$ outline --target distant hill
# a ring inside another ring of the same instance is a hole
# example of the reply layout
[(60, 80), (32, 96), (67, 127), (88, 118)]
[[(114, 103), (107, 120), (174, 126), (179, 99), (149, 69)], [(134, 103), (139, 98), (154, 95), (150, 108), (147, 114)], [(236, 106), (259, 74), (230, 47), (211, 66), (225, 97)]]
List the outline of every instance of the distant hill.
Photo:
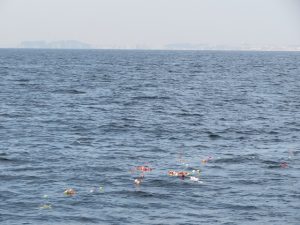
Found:
[(89, 49), (92, 47), (89, 44), (74, 40), (66, 40), (62, 41), (49, 42), (43, 41), (27, 41), (20, 43), (19, 48), (25, 48), (44, 49)]

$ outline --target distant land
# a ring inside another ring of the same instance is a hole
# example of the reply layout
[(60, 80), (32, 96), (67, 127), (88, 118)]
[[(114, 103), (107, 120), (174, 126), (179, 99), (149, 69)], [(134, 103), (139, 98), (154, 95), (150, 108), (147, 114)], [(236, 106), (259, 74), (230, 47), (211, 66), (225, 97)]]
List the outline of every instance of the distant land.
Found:
[(25, 41), (19, 44), (18, 48), (43, 49), (126, 49), (131, 50), (129, 49), (136, 50), (199, 50), (234, 51), (300, 51), (300, 45), (288, 45), (284, 46), (278, 45), (259, 45), (247, 44), (247, 43), (233, 46), (235, 45), (201, 44), (181, 43), (177, 43), (169, 44), (159, 47), (152, 47), (148, 45), (143, 44), (133, 45), (106, 45), (96, 46), (86, 43), (80, 41), (72, 40), (63, 40), (61, 41), (50, 42), (44, 41)]
[(74, 40), (65, 40), (63, 41), (48, 42), (44, 41), (25, 41), (21, 43), (20, 44), (18, 47), (21, 48), (43, 49), (90, 49), (93, 47), (89, 44)]
[(169, 44), (164, 46), (164, 49), (171, 50), (214, 50), (243, 51), (300, 51), (300, 45), (289, 45), (285, 46), (273, 45), (259, 45), (243, 44), (235, 46), (225, 45), (221, 45), (201, 44), (197, 44), (181, 43), (178, 43), (174, 44)]

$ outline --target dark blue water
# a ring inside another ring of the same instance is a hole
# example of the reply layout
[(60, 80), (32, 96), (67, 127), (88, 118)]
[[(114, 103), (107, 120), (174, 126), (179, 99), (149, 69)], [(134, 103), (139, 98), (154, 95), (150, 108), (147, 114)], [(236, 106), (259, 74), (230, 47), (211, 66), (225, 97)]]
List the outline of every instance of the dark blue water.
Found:
[[(0, 57), (0, 225), (25, 224), (211, 224), (236, 225), (245, 224), (296, 225), (300, 223), (300, 53), (226, 52), (119, 51), (35, 50), (1, 50)], [(169, 170), (192, 172), (201, 169), (199, 182), (167, 176)], [(135, 166), (147, 165), (155, 170), (147, 173), (141, 185), (134, 185), (134, 179), (140, 175), (132, 170)], [(73, 188), (77, 193), (73, 196), (64, 195), (65, 188)], [(207, 163), (201, 162), (211, 157)]]

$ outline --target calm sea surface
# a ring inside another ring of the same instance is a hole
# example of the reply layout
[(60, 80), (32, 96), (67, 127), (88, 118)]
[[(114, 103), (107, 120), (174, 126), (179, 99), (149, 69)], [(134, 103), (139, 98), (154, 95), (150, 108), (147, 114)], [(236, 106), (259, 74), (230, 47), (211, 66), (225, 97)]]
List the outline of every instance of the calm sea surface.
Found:
[[(261, 225), (300, 225), (300, 53), (160, 51), (42, 50), (9, 50), (1, 49), (0, 57), (0, 225), (34, 224), (38, 225), (51, 224), (150, 224)], [(145, 172), (141, 185), (135, 185), (134, 180), (140, 176), (135, 166), (147, 166), (154, 169), (150, 172)], [(191, 172), (185, 179), (168, 176), (170, 170)], [(63, 195), (66, 188), (73, 188), (77, 193), (73, 196)], [(199, 181), (190, 180), (190, 176), (197, 177)]]

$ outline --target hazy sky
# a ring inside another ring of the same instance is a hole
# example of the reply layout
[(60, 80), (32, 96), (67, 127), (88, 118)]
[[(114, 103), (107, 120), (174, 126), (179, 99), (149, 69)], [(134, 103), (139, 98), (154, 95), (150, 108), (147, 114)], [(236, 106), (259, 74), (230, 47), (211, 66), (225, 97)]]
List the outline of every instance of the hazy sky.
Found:
[(300, 44), (300, 1), (296, 0), (0, 0), (0, 47), (15, 47), (22, 41), (43, 40), (49, 41), (64, 40), (77, 40), (89, 43), (95, 46), (111, 46), (116, 45), (123, 46), (146, 45), (150, 47), (160, 47), (166, 44), (179, 43), (186, 43), (229, 44), (238, 45), (245, 43), (263, 45), (267, 44), (282, 45)]

